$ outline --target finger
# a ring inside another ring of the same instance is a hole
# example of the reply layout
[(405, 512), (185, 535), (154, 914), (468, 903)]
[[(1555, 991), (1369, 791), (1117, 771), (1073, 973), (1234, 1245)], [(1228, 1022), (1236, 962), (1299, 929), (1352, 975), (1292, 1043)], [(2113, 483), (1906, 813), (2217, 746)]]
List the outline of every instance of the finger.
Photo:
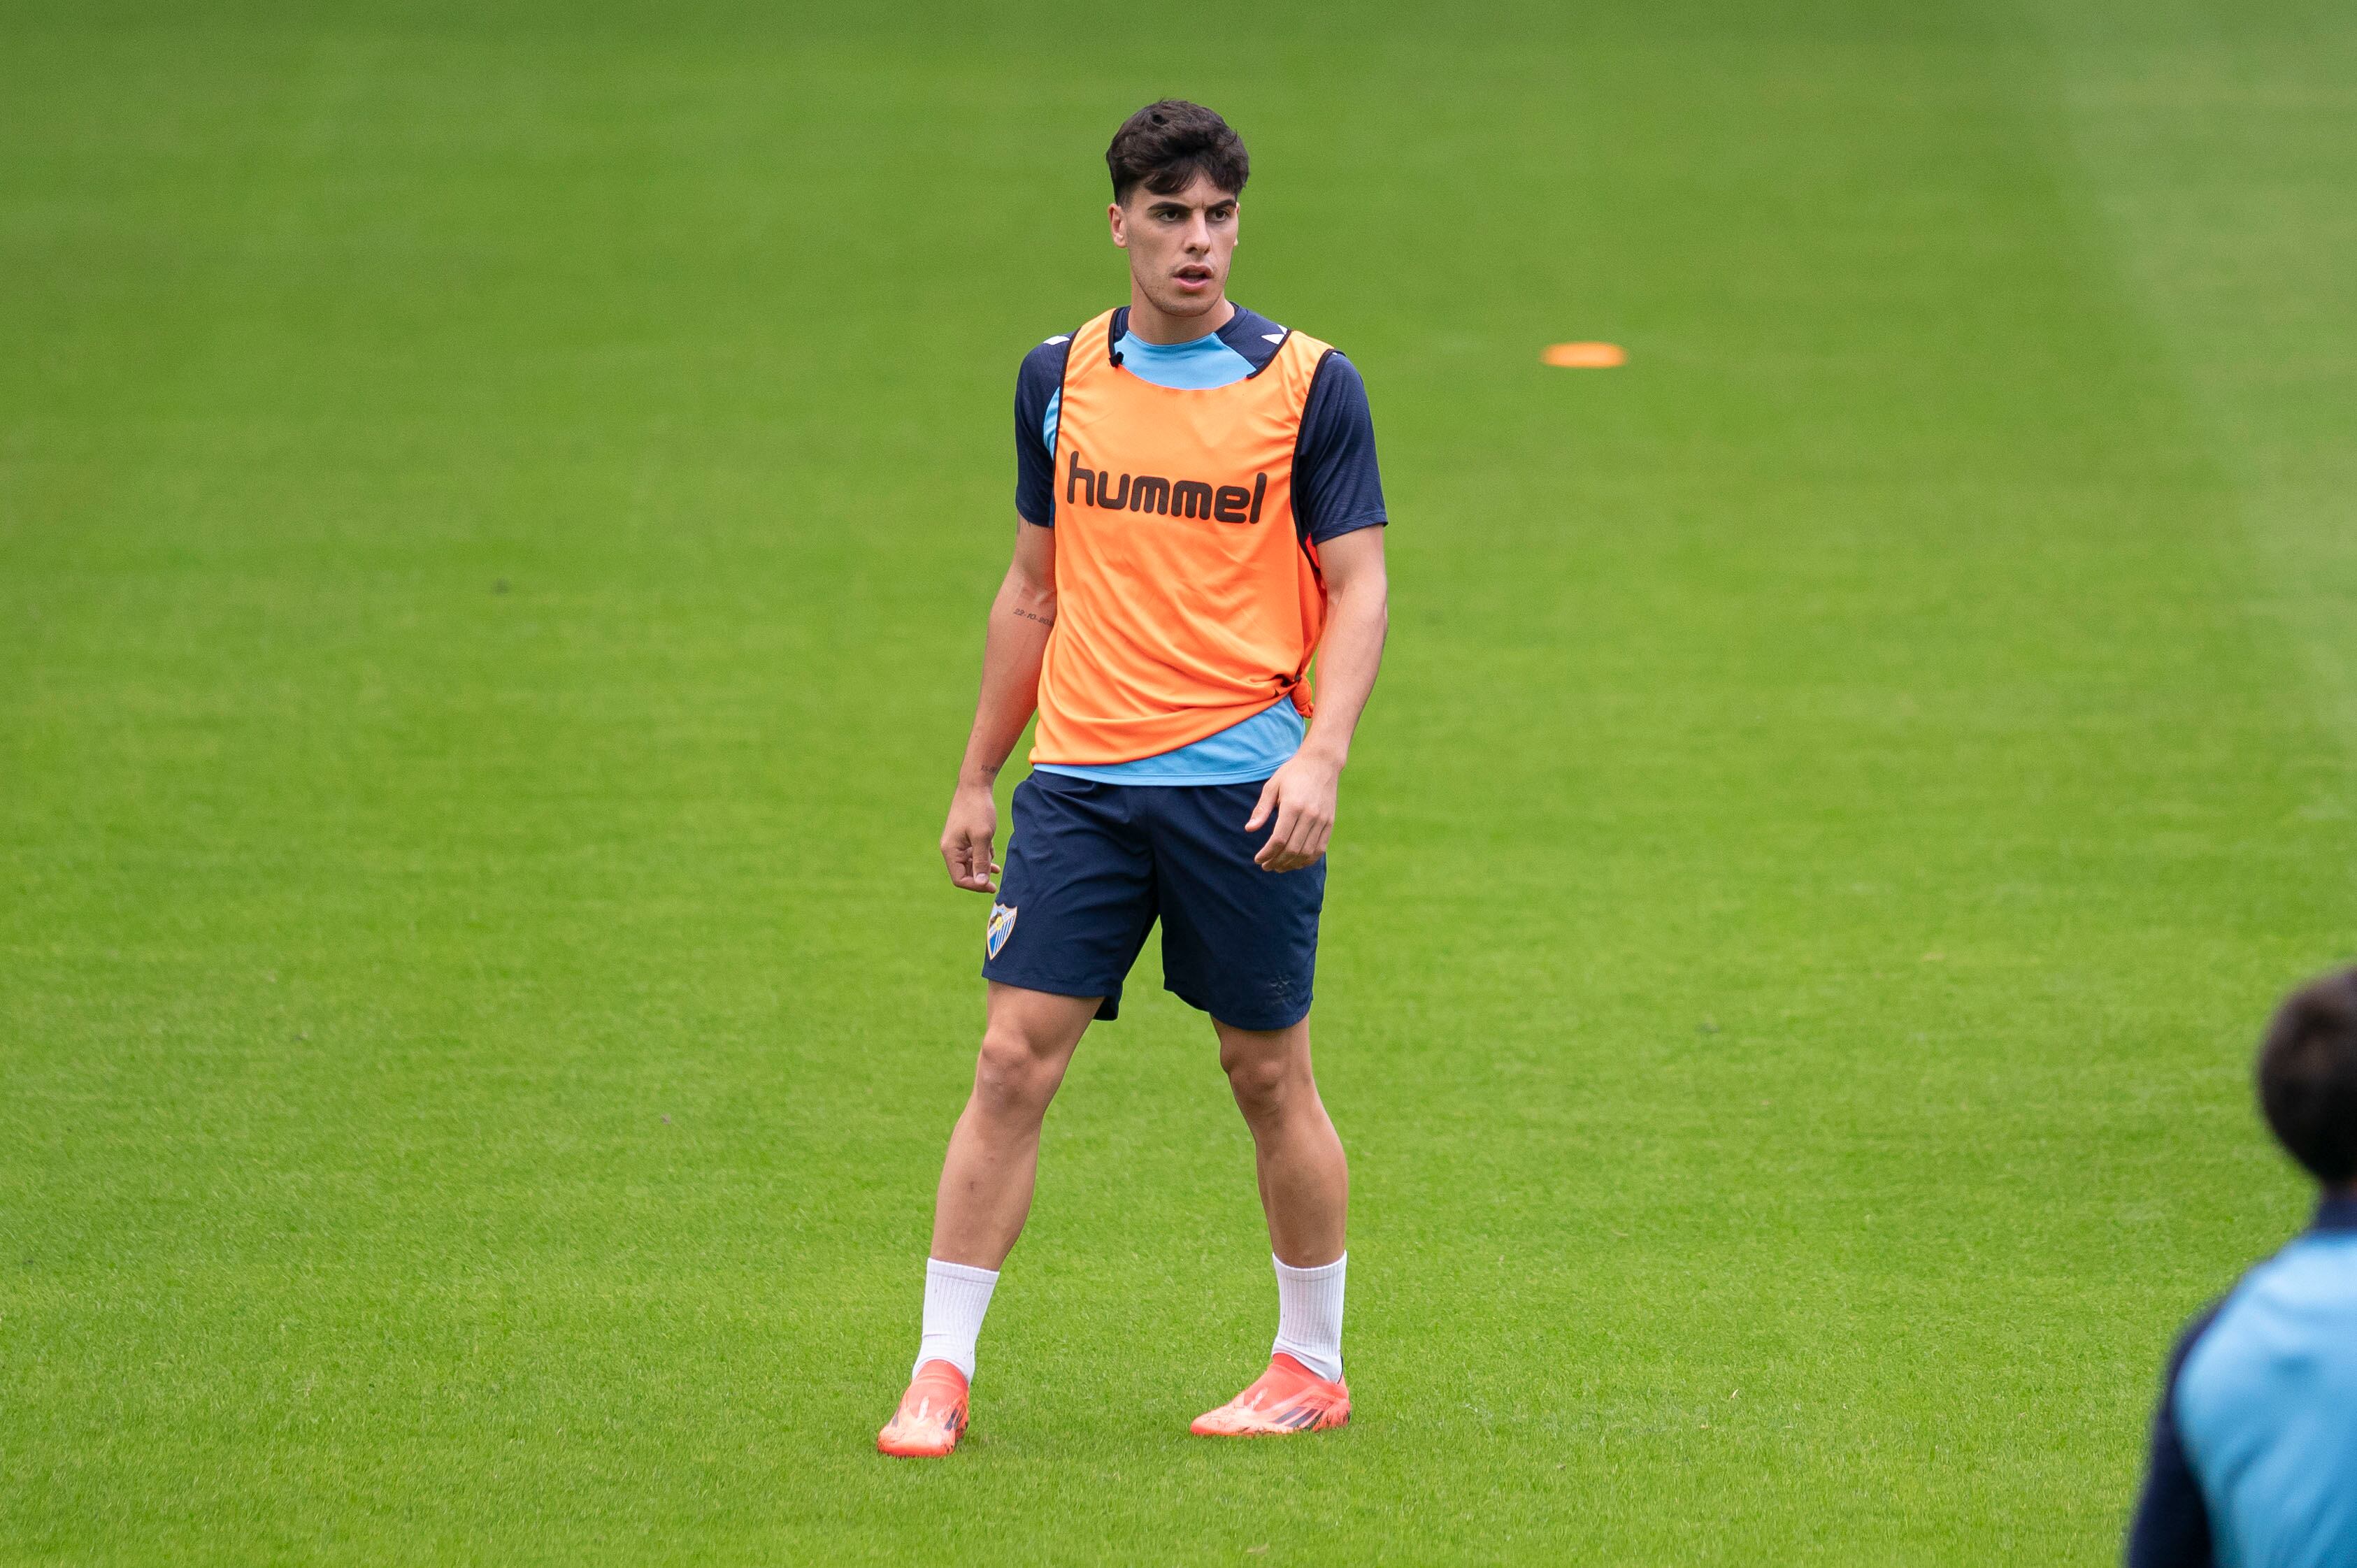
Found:
[(1287, 848), (1300, 865), (1306, 865), (1315, 860), (1318, 845), (1324, 837), (1328, 825), (1324, 818), (1306, 811), (1297, 822), (1294, 832), (1287, 837)]
[(1308, 808), (1297, 808), (1281, 819), (1273, 836), (1280, 843), (1284, 853), (1299, 864), (1307, 840), (1315, 831), (1316, 818)]
[(981, 865), (989, 864), (986, 855), (977, 856), (973, 840), (962, 838), (945, 853), (952, 883), (962, 889), (979, 891), (994, 891), (986, 875), (979, 869)]
[(1277, 788), (1275, 777), (1272, 777), (1265, 785), (1256, 802), (1255, 807), (1244, 827), (1246, 832), (1256, 830), (1266, 819), (1271, 810)]
[(1323, 842), (1330, 825), (1329, 822), (1317, 813), (1305, 810), (1297, 816), (1291, 830), (1284, 837), (1283, 868), (1288, 870), (1302, 868), (1314, 863), (1322, 850)]
[(1261, 853), (1251, 858), (1264, 865), (1272, 865), (1285, 852), (1285, 836), (1294, 825), (1294, 818), (1301, 815), (1301, 807), (1281, 799), (1277, 803), (1277, 823), (1268, 831), (1268, 838), (1261, 846)]
[(1287, 801), (1279, 804), (1275, 825), (1254, 859), (1265, 867), (1274, 868), (1276, 861), (1285, 854), (1289, 832), (1300, 815), (1299, 808)]

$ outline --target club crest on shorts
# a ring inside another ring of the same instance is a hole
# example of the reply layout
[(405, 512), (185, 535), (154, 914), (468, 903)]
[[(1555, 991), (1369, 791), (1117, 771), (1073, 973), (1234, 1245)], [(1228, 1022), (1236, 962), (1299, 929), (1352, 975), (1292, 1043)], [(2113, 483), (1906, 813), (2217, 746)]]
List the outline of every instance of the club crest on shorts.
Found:
[(995, 959), (1005, 944), (1015, 925), (1019, 911), (1016, 907), (995, 903), (990, 910), (985, 937), (986, 957)]

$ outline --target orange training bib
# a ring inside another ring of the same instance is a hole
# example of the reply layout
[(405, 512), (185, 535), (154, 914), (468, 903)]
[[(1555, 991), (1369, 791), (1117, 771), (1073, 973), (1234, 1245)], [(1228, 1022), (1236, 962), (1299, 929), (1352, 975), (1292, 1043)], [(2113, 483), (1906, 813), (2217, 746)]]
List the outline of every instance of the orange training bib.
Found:
[(1170, 389), (1142, 381), (1112, 360), (1110, 310), (1080, 328), (1070, 345), (1056, 424), (1056, 615), (1040, 672), (1033, 763), (1111, 764), (1159, 755), (1211, 736), (1288, 696), (1305, 716), (1311, 711), (1308, 670), (1322, 628), (1326, 599), (1314, 546), (1297, 531), (1291, 500), (1292, 465), (1310, 388), (1329, 346), (1292, 331), (1261, 371), (1223, 388)]

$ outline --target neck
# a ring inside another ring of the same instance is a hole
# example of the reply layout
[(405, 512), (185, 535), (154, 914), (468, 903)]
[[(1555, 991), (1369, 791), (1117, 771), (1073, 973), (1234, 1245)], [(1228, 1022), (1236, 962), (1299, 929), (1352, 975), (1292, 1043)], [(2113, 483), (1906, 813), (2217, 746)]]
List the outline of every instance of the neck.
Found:
[(1162, 347), (1192, 341), (1222, 328), (1232, 318), (1236, 308), (1222, 295), (1202, 315), (1174, 316), (1161, 310), (1150, 301), (1134, 280), (1133, 295), (1126, 328), (1146, 342)]

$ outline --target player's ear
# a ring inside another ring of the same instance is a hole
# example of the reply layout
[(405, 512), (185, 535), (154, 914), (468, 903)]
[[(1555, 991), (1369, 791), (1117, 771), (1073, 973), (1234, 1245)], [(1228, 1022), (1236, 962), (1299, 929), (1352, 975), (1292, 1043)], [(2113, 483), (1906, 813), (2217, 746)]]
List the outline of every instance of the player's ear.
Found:
[(1113, 242), (1119, 248), (1126, 248), (1125, 222), (1124, 210), (1119, 202), (1108, 205), (1107, 215)]

